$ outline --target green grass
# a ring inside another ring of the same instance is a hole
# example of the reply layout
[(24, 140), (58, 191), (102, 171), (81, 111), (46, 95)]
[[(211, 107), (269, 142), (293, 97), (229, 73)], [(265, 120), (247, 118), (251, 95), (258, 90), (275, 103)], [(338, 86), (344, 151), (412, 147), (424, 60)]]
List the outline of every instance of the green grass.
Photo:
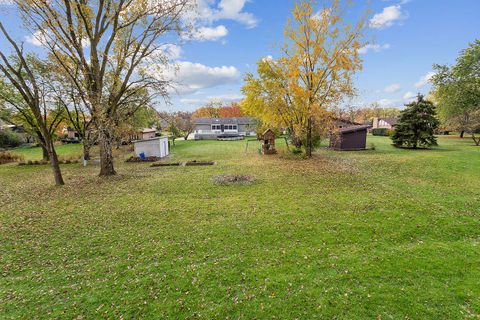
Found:
[[(57, 154), (60, 158), (65, 157), (82, 157), (83, 148), (81, 144), (63, 144), (65, 145), (60, 145), (56, 147)], [(31, 160), (41, 160), (43, 156), (41, 148), (37, 147), (19, 147), (21, 148), (14, 149), (13, 152), (24, 157), (26, 161)]]
[[(215, 160), (219, 165), (210, 167), (165, 167), (153, 169), (146, 164), (128, 164), (117, 161), (118, 176), (106, 179), (97, 178), (98, 167), (62, 165), (67, 185), (61, 188), (54, 187), (49, 166), (0, 166), (1, 191), (0, 196), (0, 318), (50, 319), (54, 318), (169, 319), (478, 319), (480, 312), (480, 149), (468, 140), (442, 136), (438, 149), (421, 151), (394, 149), (386, 137), (368, 137), (377, 150), (358, 152), (335, 152), (321, 149), (312, 160), (298, 160), (282, 155), (264, 157), (257, 154), (258, 144), (252, 142), (245, 154), (245, 142), (179, 141), (168, 161)], [(255, 175), (257, 179), (252, 185), (218, 186), (211, 182), (214, 175), (232, 173)], [(39, 158), (39, 150), (20, 151), (27, 157)]]

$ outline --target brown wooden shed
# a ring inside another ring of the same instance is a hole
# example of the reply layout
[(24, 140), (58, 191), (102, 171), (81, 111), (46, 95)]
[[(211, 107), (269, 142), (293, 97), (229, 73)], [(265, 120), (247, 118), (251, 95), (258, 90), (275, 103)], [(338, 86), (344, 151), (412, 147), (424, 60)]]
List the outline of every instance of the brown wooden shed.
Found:
[(352, 126), (339, 129), (337, 134), (332, 134), (330, 141), (330, 147), (336, 150), (350, 151), (357, 150), (366, 150), (366, 146), (367, 130), (371, 127), (368, 125), (358, 125), (356, 126)]

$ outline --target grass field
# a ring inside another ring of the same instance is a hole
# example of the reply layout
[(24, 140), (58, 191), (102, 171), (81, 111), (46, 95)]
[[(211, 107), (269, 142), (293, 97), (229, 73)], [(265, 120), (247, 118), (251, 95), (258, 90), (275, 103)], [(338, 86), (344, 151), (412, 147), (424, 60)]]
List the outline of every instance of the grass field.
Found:
[[(442, 136), (439, 148), (427, 151), (401, 150), (392, 147), (387, 137), (368, 137), (377, 150), (358, 152), (336, 152), (320, 149), (312, 160), (300, 160), (282, 156), (265, 157), (258, 155), (256, 143), (252, 143), (245, 154), (245, 142), (178, 142), (169, 160), (216, 160), (218, 165), (210, 167), (165, 167), (153, 169), (146, 164), (128, 164), (117, 161), (118, 176), (106, 179), (97, 178), (99, 167), (83, 167), (79, 164), (62, 165), (67, 186), (60, 188), (54, 187), (50, 168), (46, 166), (17, 166), (12, 164), (0, 166), (0, 319), (98, 319), (478, 319), (480, 315), (480, 150), (469, 140)], [(258, 179), (251, 185), (218, 186), (212, 183), (213, 175), (235, 173), (254, 175)], [(61, 155), (81, 153), (80, 145), (58, 148)], [(39, 149), (20, 149), (26, 159), (42, 157)]]

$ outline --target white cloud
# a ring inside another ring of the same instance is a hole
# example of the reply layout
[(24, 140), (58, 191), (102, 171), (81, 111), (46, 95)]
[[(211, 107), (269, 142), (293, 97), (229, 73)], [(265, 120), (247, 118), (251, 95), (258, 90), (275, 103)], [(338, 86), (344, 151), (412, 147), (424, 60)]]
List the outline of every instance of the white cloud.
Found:
[(214, 87), (237, 82), (240, 76), (239, 70), (233, 66), (210, 67), (199, 63), (194, 63), (186, 61), (181, 61), (176, 63), (176, 70), (170, 69), (166, 70), (163, 75), (163, 78), (174, 82), (175, 91), (181, 94), (192, 94), (202, 89)]
[(179, 59), (182, 53), (182, 50), (180, 46), (173, 44), (165, 44), (162, 49), (162, 52), (168, 59), (175, 60)]
[(184, 104), (192, 106), (197, 106), (202, 104), (206, 101), (203, 99), (195, 99), (187, 98), (183, 98), (179, 101), (183, 104)]
[(431, 79), (435, 74), (435, 72), (431, 72), (433, 71), (429, 72), (420, 78), (418, 82), (415, 83), (415, 87), (419, 89), (425, 87), (429, 83)]
[[(43, 31), (37, 30), (34, 34), (25, 36), (25, 38), (26, 42), (32, 45), (40, 47), (46, 45), (48, 41), (51, 41), (51, 37), (50, 39)], [(82, 43), (83, 48), (87, 48), (90, 46), (90, 42), (88, 39), (84, 39), (83, 38)]]
[(416, 98), (417, 96), (417, 94), (413, 92), (409, 92), (411, 91), (407, 92), (403, 95), (403, 98), (406, 103), (410, 102)]
[(228, 35), (228, 30), (225, 26), (221, 25), (220, 25), (216, 27), (200, 27), (192, 32), (192, 34), (186, 35), (184, 35), (184, 38), (189, 39), (201, 41), (215, 41), (220, 39)]
[(216, 0), (196, 0), (197, 8), (197, 12), (191, 18), (204, 21), (211, 23), (222, 19), (229, 20), (233, 20), (241, 23), (245, 25), (249, 28), (257, 27), (258, 22), (257, 18), (252, 13), (246, 12), (243, 10), (247, 0), (221, 0), (216, 7)]
[(388, 86), (384, 89), (384, 92), (389, 93), (393, 93), (398, 92), (401, 88), (400, 84), (395, 83), (393, 84), (392, 84)]
[(329, 16), (331, 12), (331, 10), (330, 8), (326, 8), (328, 9), (321, 10), (317, 12), (317, 13), (312, 16), (313, 18), (321, 21), (327, 19)]
[(397, 99), (381, 99), (376, 102), (378, 103), (380, 107), (385, 108), (398, 106), (397, 105), (402, 102), (401, 101)]
[(232, 93), (230, 94), (226, 93), (228, 94), (210, 95), (209, 95), (203, 98), (182, 98), (179, 100), (181, 104), (197, 107), (203, 105), (204, 105), (208, 102), (213, 101), (227, 103), (237, 102), (241, 101), (244, 97), (243, 95), (239, 94)]
[(43, 46), (44, 43), (46, 43), (46, 39), (47, 41), (45, 34), (38, 30), (38, 31), (31, 35), (27, 35), (25, 38), (26, 42), (32, 45), (37, 46)]
[(391, 45), (387, 43), (387, 44), (380, 45), (376, 44), (368, 44), (357, 50), (359, 54), (364, 54), (368, 53), (368, 51), (380, 52), (380, 51), (388, 49), (392, 46)]
[(379, 29), (383, 29), (392, 26), (396, 21), (400, 21), (406, 19), (407, 15), (402, 9), (400, 5), (392, 5), (394, 6), (385, 7), (381, 13), (375, 14), (369, 22), (370, 28)]
[(273, 56), (269, 55), (268, 55), (262, 58), (263, 63), (264, 62), (274, 61), (273, 60)]
[(237, 102), (243, 99), (244, 97), (243, 95), (237, 94), (223, 94), (219, 95), (211, 95), (206, 98), (209, 100), (227, 102)]

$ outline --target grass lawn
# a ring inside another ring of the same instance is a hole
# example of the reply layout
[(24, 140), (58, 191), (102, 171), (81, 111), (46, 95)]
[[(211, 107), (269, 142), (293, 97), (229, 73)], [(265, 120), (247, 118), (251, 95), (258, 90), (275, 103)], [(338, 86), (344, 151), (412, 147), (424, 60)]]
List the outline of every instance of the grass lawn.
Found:
[[(81, 158), (83, 150), (81, 144), (66, 144), (64, 145), (60, 145), (56, 147), (57, 154), (60, 159), (64, 157), (76, 157)], [(14, 149), (13, 152), (19, 155), (24, 157), (26, 161), (31, 160), (42, 160), (42, 152), (40, 148), (36, 147), (19, 147), (21, 148)]]
[[(245, 154), (245, 142), (178, 142), (169, 160), (216, 160), (218, 165), (210, 167), (164, 167), (152, 169), (146, 164), (116, 163), (119, 175), (108, 179), (97, 178), (99, 167), (83, 167), (79, 164), (62, 165), (67, 186), (55, 188), (49, 166), (18, 166), (11, 164), (0, 166), (0, 319), (98, 319), (433, 319), (479, 319), (480, 313), (480, 150), (471, 140), (442, 136), (436, 150), (400, 150), (392, 147), (387, 137), (368, 137), (377, 150), (358, 152), (335, 152), (321, 149), (312, 160), (296, 160), (279, 155), (268, 157), (257, 155), (258, 144), (252, 143)], [(226, 173), (242, 173), (256, 176), (257, 181), (251, 185), (217, 186), (212, 183), (212, 176)], [(28, 159), (41, 157), (40, 149), (18, 150)], [(81, 152), (80, 146), (65, 146), (58, 151), (62, 155)]]

